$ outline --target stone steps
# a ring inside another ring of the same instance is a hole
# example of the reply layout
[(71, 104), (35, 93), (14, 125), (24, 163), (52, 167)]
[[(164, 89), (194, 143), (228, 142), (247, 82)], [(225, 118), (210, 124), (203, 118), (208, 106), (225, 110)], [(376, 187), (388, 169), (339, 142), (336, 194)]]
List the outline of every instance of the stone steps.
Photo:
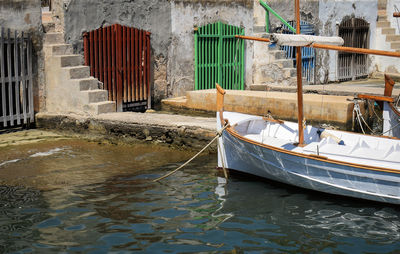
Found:
[(63, 44), (64, 42), (64, 35), (63, 33), (51, 32), (46, 32), (44, 36), (44, 44)]
[(46, 84), (48, 90), (48, 110), (58, 112), (69, 111), (71, 112), (95, 114), (108, 113), (116, 111), (116, 103), (112, 101), (108, 101), (108, 91), (103, 90), (103, 84), (97, 79), (90, 76), (90, 66), (83, 66), (83, 58), (81, 55), (73, 54), (73, 49), (71, 44), (65, 44), (64, 39), (64, 34), (60, 33), (54, 32), (55, 25), (51, 21), (43, 24), (46, 33), (44, 36), (44, 47), (46, 63), (46, 79), (49, 83)]

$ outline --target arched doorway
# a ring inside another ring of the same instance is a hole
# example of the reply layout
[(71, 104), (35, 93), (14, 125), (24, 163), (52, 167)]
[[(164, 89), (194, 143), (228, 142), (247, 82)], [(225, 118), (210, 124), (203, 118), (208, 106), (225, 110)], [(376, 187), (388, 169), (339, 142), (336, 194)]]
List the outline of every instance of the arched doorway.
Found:
[[(343, 20), (339, 27), (339, 36), (344, 39), (344, 46), (348, 47), (365, 48), (369, 48), (369, 23), (362, 19), (356, 18), (350, 18)], [(344, 52), (340, 52), (338, 58), (338, 75), (340, 81), (353, 80), (360, 78), (364, 78), (368, 76), (367, 62), (368, 58), (367, 55), (361, 54), (357, 54)]]

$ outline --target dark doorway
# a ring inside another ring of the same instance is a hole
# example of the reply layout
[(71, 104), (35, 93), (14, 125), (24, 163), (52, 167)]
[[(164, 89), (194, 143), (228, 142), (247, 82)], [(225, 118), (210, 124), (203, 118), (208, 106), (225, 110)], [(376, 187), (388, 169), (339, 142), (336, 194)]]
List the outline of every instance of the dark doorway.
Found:
[[(350, 18), (343, 20), (339, 27), (339, 36), (344, 39), (344, 46), (348, 47), (365, 48), (369, 48), (369, 23), (362, 19), (356, 18)], [(353, 80), (368, 77), (368, 72), (367, 65), (368, 56), (364, 54), (358, 54), (343, 52), (339, 52), (338, 61), (338, 71), (339, 81)]]

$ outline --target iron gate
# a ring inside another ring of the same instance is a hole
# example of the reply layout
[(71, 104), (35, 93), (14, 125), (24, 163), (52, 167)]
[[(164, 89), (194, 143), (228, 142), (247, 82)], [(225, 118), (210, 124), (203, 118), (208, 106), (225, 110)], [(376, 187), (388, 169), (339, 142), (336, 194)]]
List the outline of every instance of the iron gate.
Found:
[(116, 101), (117, 107), (117, 111), (142, 111), (151, 107), (150, 70), (150, 32), (145, 31), (116, 24), (114, 25), (98, 29), (84, 34), (84, 47), (85, 65), (90, 66), (91, 75), (103, 82), (105, 88), (109, 93), (109, 100)]
[(230, 25), (224, 24), (221, 21), (213, 24), (209, 24), (195, 29), (195, 90), (211, 89), (215, 88), (215, 83), (219, 84), (225, 89), (244, 90), (244, 40), (235, 38), (235, 35), (244, 35), (244, 29)]
[[(339, 52), (338, 57), (338, 73), (340, 81), (353, 80), (359, 78), (364, 78), (368, 76), (367, 62), (368, 56), (364, 54), (359, 54), (343, 52)], [(369, 26), (368, 22), (367, 22), (362, 19), (354, 18), (350, 18), (345, 20), (340, 24), (339, 29), (339, 36), (344, 39), (344, 46), (349, 47), (364, 48), (368, 48)]]
[(4, 28), (1, 28), (0, 47), (0, 123), (5, 127), (24, 124), (28, 124), (34, 121), (33, 90), (32, 57), (32, 42), (29, 34), (19, 33), (15, 30), (12, 34), (9, 28), (6, 33)]
[[(311, 84), (315, 84), (315, 67), (316, 51), (312, 48), (302, 47), (301, 51), (302, 61), (302, 75), (307, 78), (307, 81)], [(281, 46), (281, 50), (284, 50), (286, 53), (286, 58), (292, 60), (295, 68), (297, 63), (296, 60), (296, 47), (288, 46)], [(307, 23), (303, 21), (300, 21), (300, 26), (301, 34), (311, 35), (315, 35), (314, 29), (313, 25)], [(284, 25), (282, 33), (287, 34), (294, 34), (288, 27)], [(292, 27), (296, 27), (296, 21), (290, 21), (288, 22)]]

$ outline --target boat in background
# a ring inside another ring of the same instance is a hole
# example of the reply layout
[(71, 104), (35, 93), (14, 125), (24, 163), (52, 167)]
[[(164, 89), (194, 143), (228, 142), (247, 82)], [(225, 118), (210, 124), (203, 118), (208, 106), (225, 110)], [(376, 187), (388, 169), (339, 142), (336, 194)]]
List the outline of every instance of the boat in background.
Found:
[[(301, 65), (297, 64), (298, 123), (278, 120), (272, 118), (224, 111), (224, 96), (225, 92), (217, 83), (217, 128), (221, 135), (218, 141), (218, 164), (220, 168), (239, 171), (304, 188), (339, 195), (394, 204), (400, 204), (400, 140), (386, 137), (380, 137), (306, 126), (303, 111), (302, 78)], [(297, 46), (297, 63), (301, 62), (301, 47), (308, 47), (357, 53), (400, 57), (400, 53), (394, 52), (336, 46), (320, 44), (317, 36), (306, 38), (300, 34), (300, 23), (299, 0), (295, 0), (297, 35), (283, 35), (286, 41)], [(244, 36), (235, 36), (244, 39), (271, 42), (275, 37), (269, 39)]]

